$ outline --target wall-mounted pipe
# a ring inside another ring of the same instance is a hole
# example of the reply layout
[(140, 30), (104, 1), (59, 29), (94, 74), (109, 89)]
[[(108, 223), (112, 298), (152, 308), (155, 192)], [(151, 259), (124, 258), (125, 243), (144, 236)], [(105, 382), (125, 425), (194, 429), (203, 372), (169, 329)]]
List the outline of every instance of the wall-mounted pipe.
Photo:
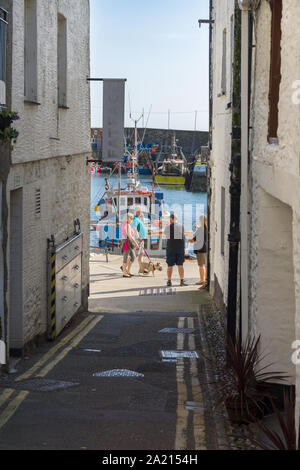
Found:
[(249, 54), (250, 47), (252, 48), (252, 22), (250, 16), (250, 10), (252, 7), (252, 2), (248, 0), (239, 1), (239, 6), (241, 10), (241, 212), (240, 216), (241, 224), (241, 268), (240, 272), (241, 278), (241, 301), (240, 336), (242, 341), (245, 341), (248, 335), (249, 327), (249, 121), (250, 77), (249, 70), (250, 72), (251, 50)]

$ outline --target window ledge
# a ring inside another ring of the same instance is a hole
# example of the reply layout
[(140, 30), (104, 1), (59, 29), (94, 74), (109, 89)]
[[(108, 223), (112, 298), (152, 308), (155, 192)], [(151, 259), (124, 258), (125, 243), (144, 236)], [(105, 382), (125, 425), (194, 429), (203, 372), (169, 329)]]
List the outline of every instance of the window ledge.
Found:
[(24, 103), (27, 104), (38, 105), (38, 106), (42, 104), (36, 101), (27, 99), (24, 99)]
[(69, 110), (70, 108), (68, 106), (64, 105), (58, 105), (59, 110), (60, 109)]

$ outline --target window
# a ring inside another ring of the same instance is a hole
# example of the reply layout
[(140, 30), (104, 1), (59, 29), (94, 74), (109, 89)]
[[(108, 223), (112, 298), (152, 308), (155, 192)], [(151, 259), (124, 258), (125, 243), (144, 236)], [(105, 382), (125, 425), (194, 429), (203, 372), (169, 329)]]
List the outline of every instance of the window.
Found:
[(279, 95), (281, 79), (281, 29), (282, 7), (282, 0), (271, 0), (272, 17), (271, 34), (271, 49), (270, 72), (269, 97), (269, 111), (268, 134), (268, 143), (278, 143), (278, 111)]
[(226, 29), (224, 29), (223, 34), (223, 44), (222, 63), (222, 67), (221, 86), (221, 95), (225, 95), (227, 91), (226, 89), (227, 81), (227, 76), (226, 78), (227, 72), (227, 34)]
[(57, 49), (57, 73), (58, 95), (58, 107), (67, 107), (67, 21), (65, 17), (60, 14), (58, 16), (58, 26)]
[(224, 258), (225, 250), (225, 189), (223, 186), (221, 189), (221, 254)]
[(25, 8), (24, 13), (24, 95), (26, 101), (37, 102), (37, 90), (38, 86), (37, 79), (37, 4), (36, 0), (25, 0), (24, 5)]
[(4, 105), (6, 102), (6, 91), (5, 87), (6, 75), (6, 40), (7, 18), (7, 12), (0, 7), (0, 105)]
[(136, 197), (135, 200), (135, 204), (137, 205), (141, 205), (141, 197)]

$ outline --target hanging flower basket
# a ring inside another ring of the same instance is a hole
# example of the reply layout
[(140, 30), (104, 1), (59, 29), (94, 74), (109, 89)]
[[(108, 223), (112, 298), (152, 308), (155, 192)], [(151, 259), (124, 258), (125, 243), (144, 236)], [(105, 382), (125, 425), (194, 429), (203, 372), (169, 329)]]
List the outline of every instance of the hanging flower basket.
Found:
[(4, 117), (0, 116), (0, 130), (3, 131), (9, 127), (10, 127), (11, 123), (12, 123), (12, 119), (8, 117)]
[(13, 146), (16, 142), (19, 134), (17, 130), (11, 127), (12, 122), (19, 119), (19, 117), (17, 113), (8, 109), (4, 109), (0, 110), (0, 140), (6, 142), (10, 142), (13, 150)]

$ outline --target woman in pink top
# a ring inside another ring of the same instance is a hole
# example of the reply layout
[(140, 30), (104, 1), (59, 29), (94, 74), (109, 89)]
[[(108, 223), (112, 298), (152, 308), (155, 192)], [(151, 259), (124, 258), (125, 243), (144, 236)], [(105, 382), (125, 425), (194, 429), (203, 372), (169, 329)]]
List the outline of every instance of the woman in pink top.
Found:
[(134, 231), (130, 224), (132, 223), (133, 219), (133, 215), (129, 213), (124, 216), (123, 224), (121, 230), (122, 235), (124, 239), (122, 244), (123, 262), (122, 270), (123, 272), (123, 277), (132, 277), (131, 271), (131, 267), (135, 259), (134, 247), (138, 248), (138, 244), (136, 242), (134, 238)]

